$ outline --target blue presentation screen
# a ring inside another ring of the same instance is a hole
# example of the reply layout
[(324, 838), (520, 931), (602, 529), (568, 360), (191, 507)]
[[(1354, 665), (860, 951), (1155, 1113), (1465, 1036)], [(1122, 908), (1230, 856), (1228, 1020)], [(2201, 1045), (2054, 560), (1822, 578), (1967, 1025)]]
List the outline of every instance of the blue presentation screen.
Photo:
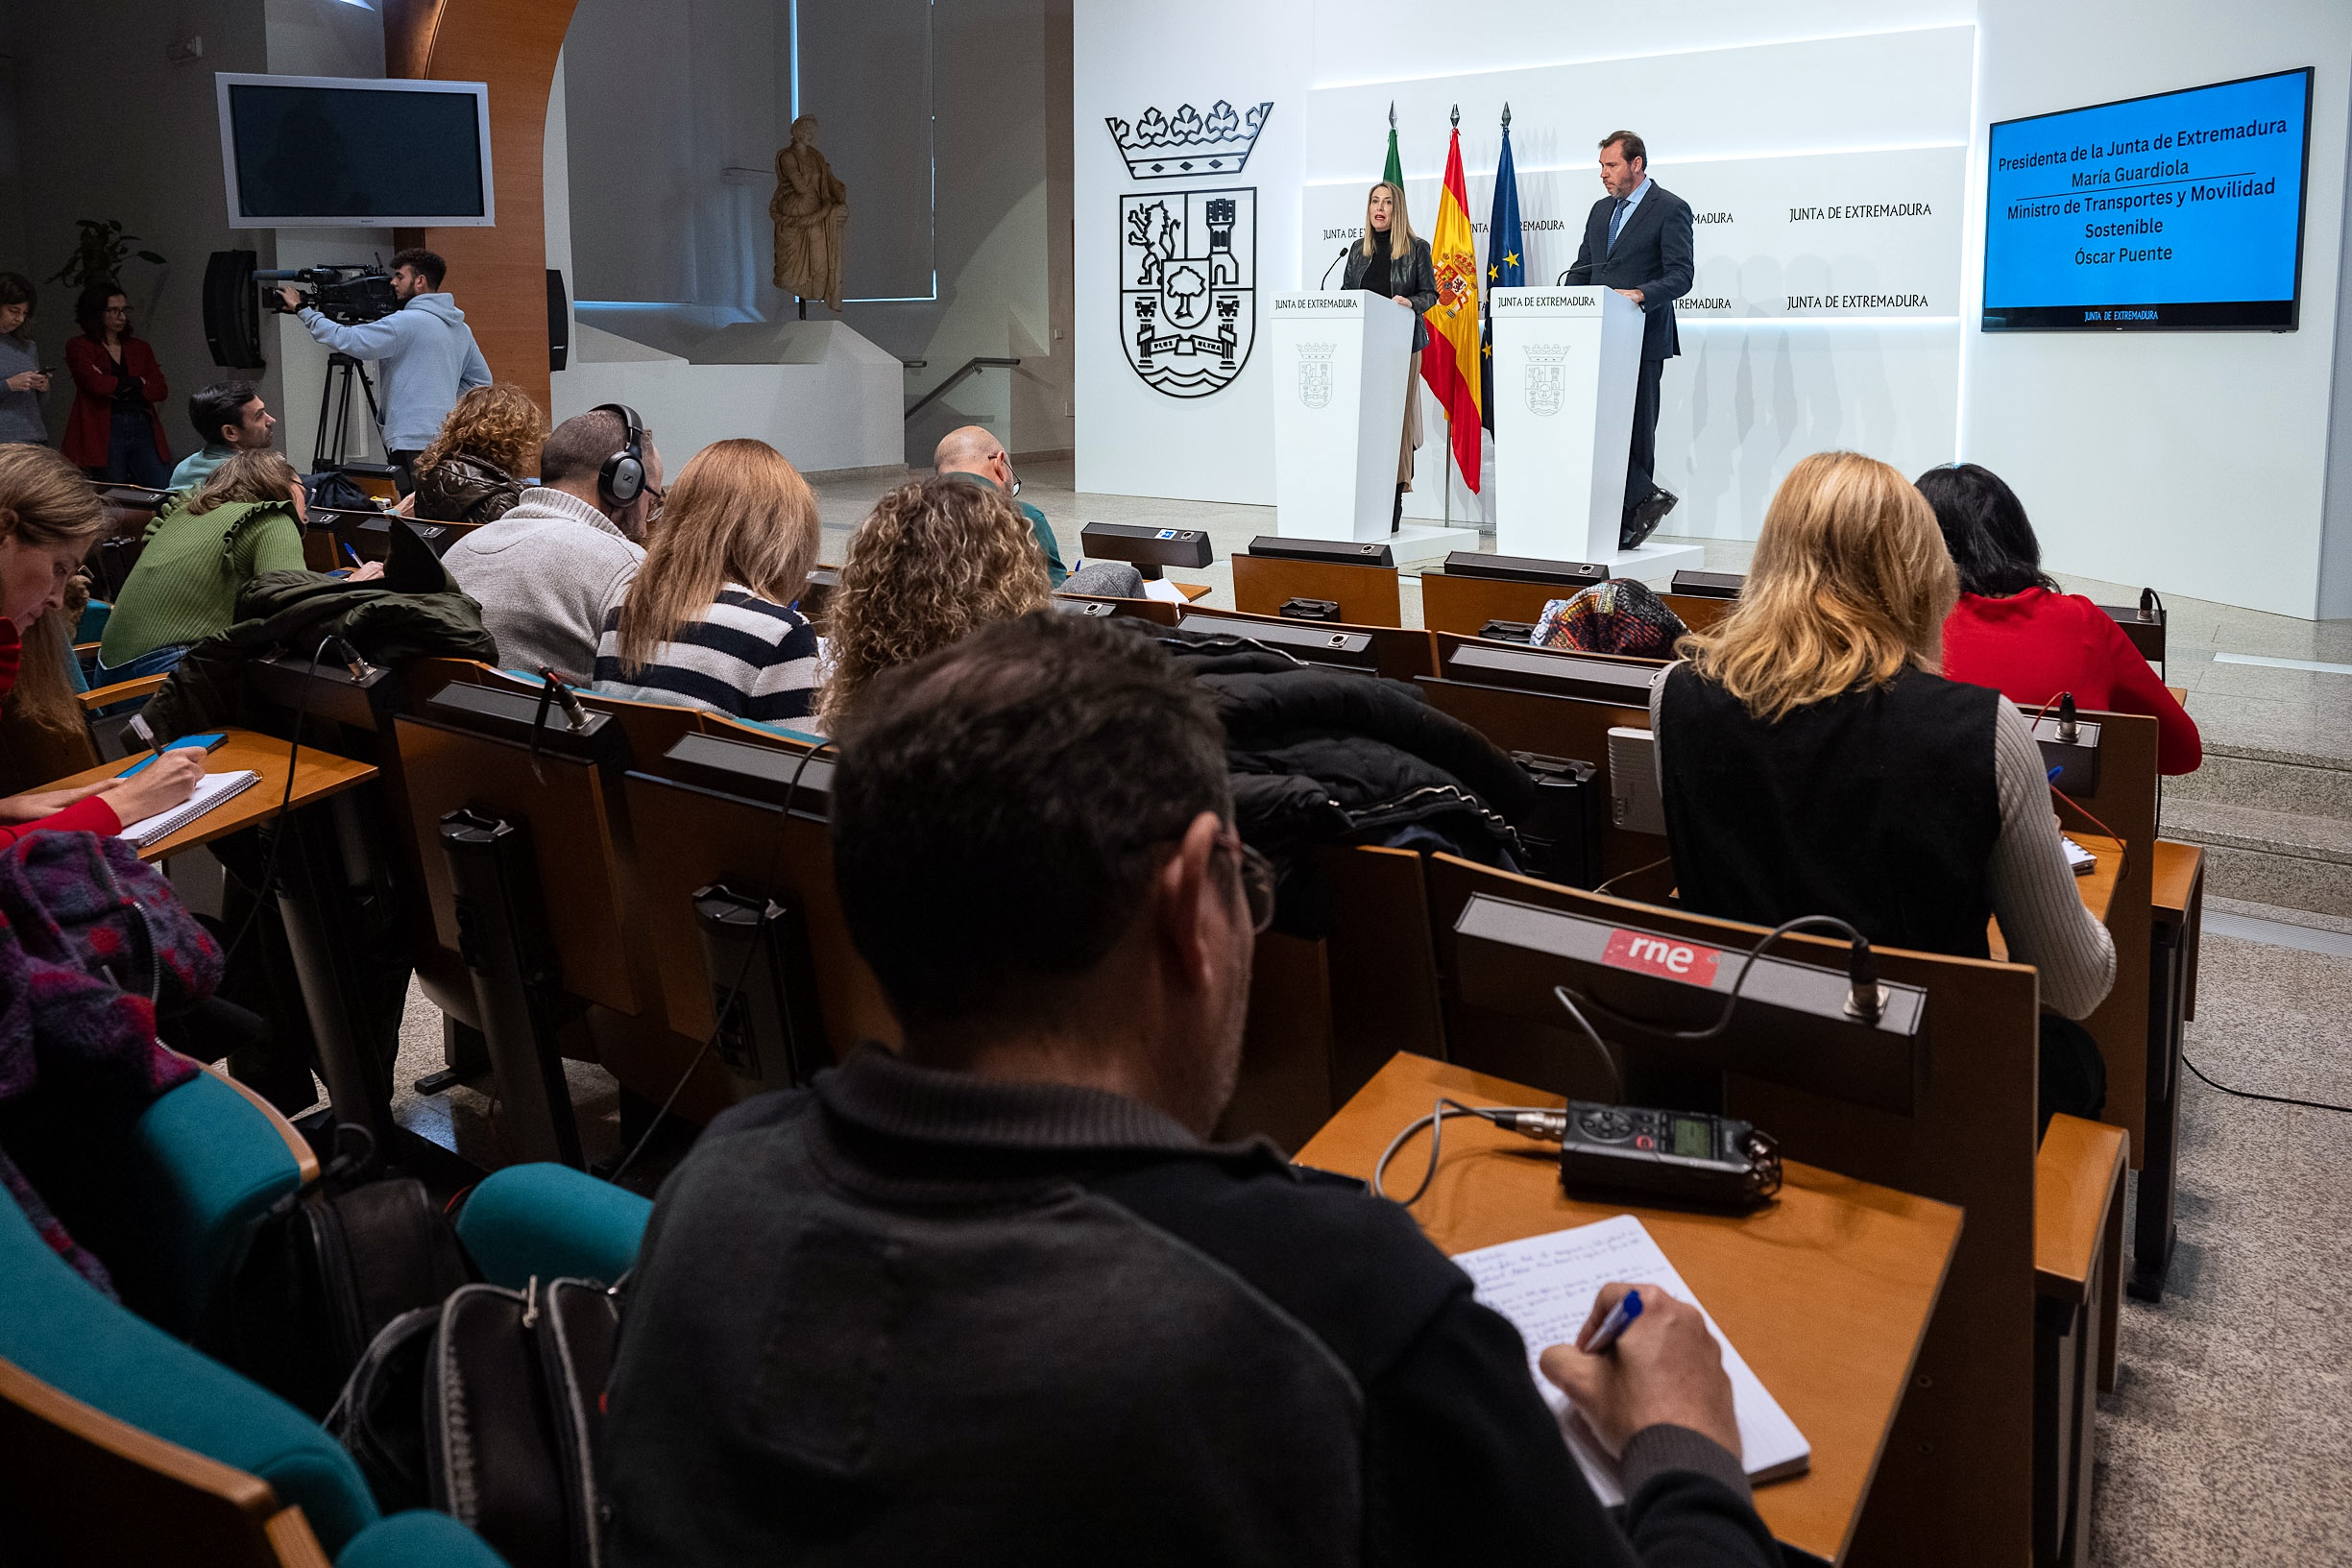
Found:
[(1995, 124), (1990, 129), (1983, 329), (2090, 330), (2193, 328), (2291, 329), (2296, 326), (2312, 70), (2302, 69)]

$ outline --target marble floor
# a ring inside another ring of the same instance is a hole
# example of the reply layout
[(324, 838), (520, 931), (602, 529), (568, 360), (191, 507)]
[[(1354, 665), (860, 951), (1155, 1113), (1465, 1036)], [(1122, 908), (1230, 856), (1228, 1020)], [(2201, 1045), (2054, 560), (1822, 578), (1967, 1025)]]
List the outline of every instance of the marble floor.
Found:
[[(2188, 691), (2188, 707), (2209, 745), (2295, 754), (2352, 763), (2352, 620), (2309, 621), (2183, 597), (2169, 597), (2167, 680)], [(1079, 559), (1079, 529), (1086, 522), (1144, 523), (1206, 529), (1218, 560), (1202, 571), (1171, 571), (1174, 579), (1210, 584), (1209, 605), (1231, 606), (1230, 557), (1257, 535), (1275, 531), (1273, 508), (1076, 492), (1073, 462), (1063, 460), (1024, 467), (1022, 499), (1041, 509), (1053, 523), (1066, 563)], [(900, 480), (870, 476), (815, 481), (826, 536), (822, 558), (838, 563), (854, 527), (879, 495)], [(1658, 542), (1702, 545), (1709, 570), (1744, 571), (1753, 549), (1749, 542), (1689, 539), (1661, 534)], [(2063, 587), (2107, 604), (2136, 604), (2141, 586), (2057, 573)], [(2229, 662), (2223, 655), (2345, 665), (2344, 673)], [(1404, 623), (1419, 625), (1418, 579), (1409, 573), (1402, 579)]]

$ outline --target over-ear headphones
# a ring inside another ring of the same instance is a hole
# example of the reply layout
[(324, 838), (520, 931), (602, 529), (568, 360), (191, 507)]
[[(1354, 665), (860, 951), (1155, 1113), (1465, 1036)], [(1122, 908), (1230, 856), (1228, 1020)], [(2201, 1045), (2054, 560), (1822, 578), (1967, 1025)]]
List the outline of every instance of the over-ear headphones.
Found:
[(617, 509), (632, 502), (643, 492), (645, 484), (642, 423), (633, 409), (618, 403), (605, 403), (593, 408), (590, 412), (614, 412), (624, 423), (623, 446), (605, 459), (598, 471), (597, 484), (599, 496), (607, 507)]

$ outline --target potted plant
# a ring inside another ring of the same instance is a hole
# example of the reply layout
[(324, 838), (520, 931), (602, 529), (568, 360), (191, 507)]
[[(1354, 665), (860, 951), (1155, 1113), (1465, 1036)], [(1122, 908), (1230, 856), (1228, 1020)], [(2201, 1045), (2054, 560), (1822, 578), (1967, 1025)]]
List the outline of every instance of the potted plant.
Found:
[(133, 256), (156, 265), (165, 265), (165, 258), (152, 251), (132, 249), (137, 235), (125, 232), (120, 222), (83, 219), (76, 222), (80, 232), (75, 253), (48, 281), (61, 282), (77, 291), (94, 283), (119, 280), (122, 264)]

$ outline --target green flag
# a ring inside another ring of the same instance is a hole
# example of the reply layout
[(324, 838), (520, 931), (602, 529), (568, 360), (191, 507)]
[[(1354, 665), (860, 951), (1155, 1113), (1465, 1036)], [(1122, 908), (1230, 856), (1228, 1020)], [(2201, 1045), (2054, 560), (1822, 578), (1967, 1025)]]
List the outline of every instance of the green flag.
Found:
[(1392, 106), (1392, 121), (1388, 138), (1387, 153), (1383, 181), (1393, 186), (1401, 194), (1402, 186), (1402, 177), (1397, 136)]

